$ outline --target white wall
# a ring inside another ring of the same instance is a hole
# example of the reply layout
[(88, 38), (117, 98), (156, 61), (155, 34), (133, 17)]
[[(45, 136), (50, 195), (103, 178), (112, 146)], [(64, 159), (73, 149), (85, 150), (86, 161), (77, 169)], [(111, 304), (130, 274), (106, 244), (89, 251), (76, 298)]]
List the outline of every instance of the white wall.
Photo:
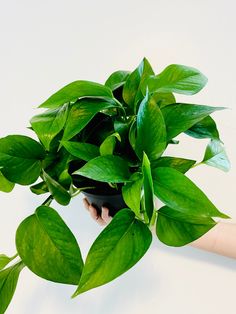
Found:
[[(0, 19), (1, 56), (0, 61), (1, 104), (0, 109), (0, 136), (17, 133), (32, 134), (26, 127), (31, 116), (36, 113), (35, 107), (63, 85), (77, 79), (85, 79), (104, 82), (109, 73), (117, 69), (133, 70), (145, 55), (158, 72), (171, 63), (178, 63), (198, 67), (209, 79), (209, 83), (203, 92), (193, 97), (179, 97), (180, 100), (216, 106), (226, 106), (232, 109), (213, 115), (217, 121), (232, 164), (231, 172), (226, 174), (215, 169), (202, 166), (193, 170), (189, 175), (209, 196), (220, 209), (236, 219), (235, 196), (236, 161), (235, 146), (236, 128), (235, 93), (236, 85), (235, 0), (177, 0), (173, 1), (147, 0), (93, 1), (69, 0), (34, 1), (24, 0), (1, 0)], [(236, 261), (187, 247), (177, 249), (165, 247), (155, 239), (152, 248), (144, 258), (129, 272), (110, 284), (86, 293), (73, 300), (69, 300), (74, 288), (45, 282), (26, 270), (22, 273), (15, 297), (7, 313), (12, 314), (62, 314), (66, 313), (101, 314), (133, 314), (152, 313), (171, 314), (175, 313), (188, 314), (235, 314)], [(14, 254), (14, 233), (21, 220), (32, 212), (41, 200), (30, 193), (28, 189), (17, 187), (11, 195), (0, 193), (0, 251), (9, 254)], [(78, 198), (67, 208), (56, 206), (78, 238), (84, 256), (100, 229), (89, 217)], [(181, 147), (172, 149), (172, 154), (201, 159), (205, 142), (198, 143), (184, 136)]]

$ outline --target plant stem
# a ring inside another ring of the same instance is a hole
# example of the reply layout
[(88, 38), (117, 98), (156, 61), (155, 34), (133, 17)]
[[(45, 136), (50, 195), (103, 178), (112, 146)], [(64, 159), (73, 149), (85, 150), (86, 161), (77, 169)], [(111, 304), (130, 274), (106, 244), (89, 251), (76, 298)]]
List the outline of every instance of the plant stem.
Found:
[(51, 203), (53, 199), (53, 197), (51, 194), (42, 204), (41, 206), (49, 206)]
[(15, 254), (15, 255), (11, 257), (11, 260), (14, 260), (17, 256), (18, 258), (18, 253)]
[(114, 99), (114, 100), (117, 104), (120, 109), (122, 110), (125, 120), (127, 121), (127, 117), (125, 109), (124, 109), (122, 104), (115, 98)]
[(190, 168), (193, 168), (202, 164), (202, 162), (199, 162), (195, 164)]

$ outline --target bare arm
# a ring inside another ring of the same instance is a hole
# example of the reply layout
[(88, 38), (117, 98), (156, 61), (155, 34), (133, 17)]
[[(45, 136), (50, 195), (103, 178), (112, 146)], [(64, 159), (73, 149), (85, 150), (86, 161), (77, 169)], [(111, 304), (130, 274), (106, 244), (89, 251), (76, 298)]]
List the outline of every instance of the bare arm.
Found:
[[(213, 228), (204, 235), (198, 239), (189, 244), (196, 248), (204, 250), (236, 259), (236, 223), (228, 222), (229, 223), (220, 222)], [(90, 212), (91, 217), (101, 225), (104, 226), (108, 224), (113, 218), (109, 215), (109, 209), (105, 207), (102, 208), (101, 216), (98, 214), (96, 208), (89, 204), (88, 200), (86, 198), (83, 200), (85, 208)]]
[(225, 256), (236, 259), (236, 224), (229, 221), (228, 223), (222, 222), (220, 222), (213, 228), (204, 235), (198, 239), (191, 243), (191, 246)]

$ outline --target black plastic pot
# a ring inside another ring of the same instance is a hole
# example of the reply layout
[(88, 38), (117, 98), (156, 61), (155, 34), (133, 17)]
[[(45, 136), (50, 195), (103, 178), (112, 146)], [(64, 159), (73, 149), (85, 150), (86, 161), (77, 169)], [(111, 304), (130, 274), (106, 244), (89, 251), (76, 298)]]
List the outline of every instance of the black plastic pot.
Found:
[(104, 206), (108, 208), (109, 208), (109, 215), (113, 217), (120, 209), (127, 208), (127, 206), (125, 203), (121, 193), (117, 194), (108, 195), (96, 194), (96, 192), (92, 192), (92, 190), (88, 191), (84, 191), (82, 192), (88, 200), (90, 204), (92, 204), (97, 210), (100, 215), (101, 213), (101, 207)]

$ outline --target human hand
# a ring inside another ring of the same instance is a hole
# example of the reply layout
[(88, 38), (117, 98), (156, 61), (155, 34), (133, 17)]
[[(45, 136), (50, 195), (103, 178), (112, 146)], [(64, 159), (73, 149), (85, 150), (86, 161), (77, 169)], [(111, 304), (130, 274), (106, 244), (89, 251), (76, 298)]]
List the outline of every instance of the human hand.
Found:
[(104, 226), (108, 224), (109, 224), (112, 219), (112, 218), (109, 214), (109, 209), (106, 207), (102, 207), (101, 215), (98, 213), (96, 208), (90, 204), (86, 197), (85, 199), (84, 197), (83, 202), (85, 207), (89, 212), (91, 216), (99, 225)]

